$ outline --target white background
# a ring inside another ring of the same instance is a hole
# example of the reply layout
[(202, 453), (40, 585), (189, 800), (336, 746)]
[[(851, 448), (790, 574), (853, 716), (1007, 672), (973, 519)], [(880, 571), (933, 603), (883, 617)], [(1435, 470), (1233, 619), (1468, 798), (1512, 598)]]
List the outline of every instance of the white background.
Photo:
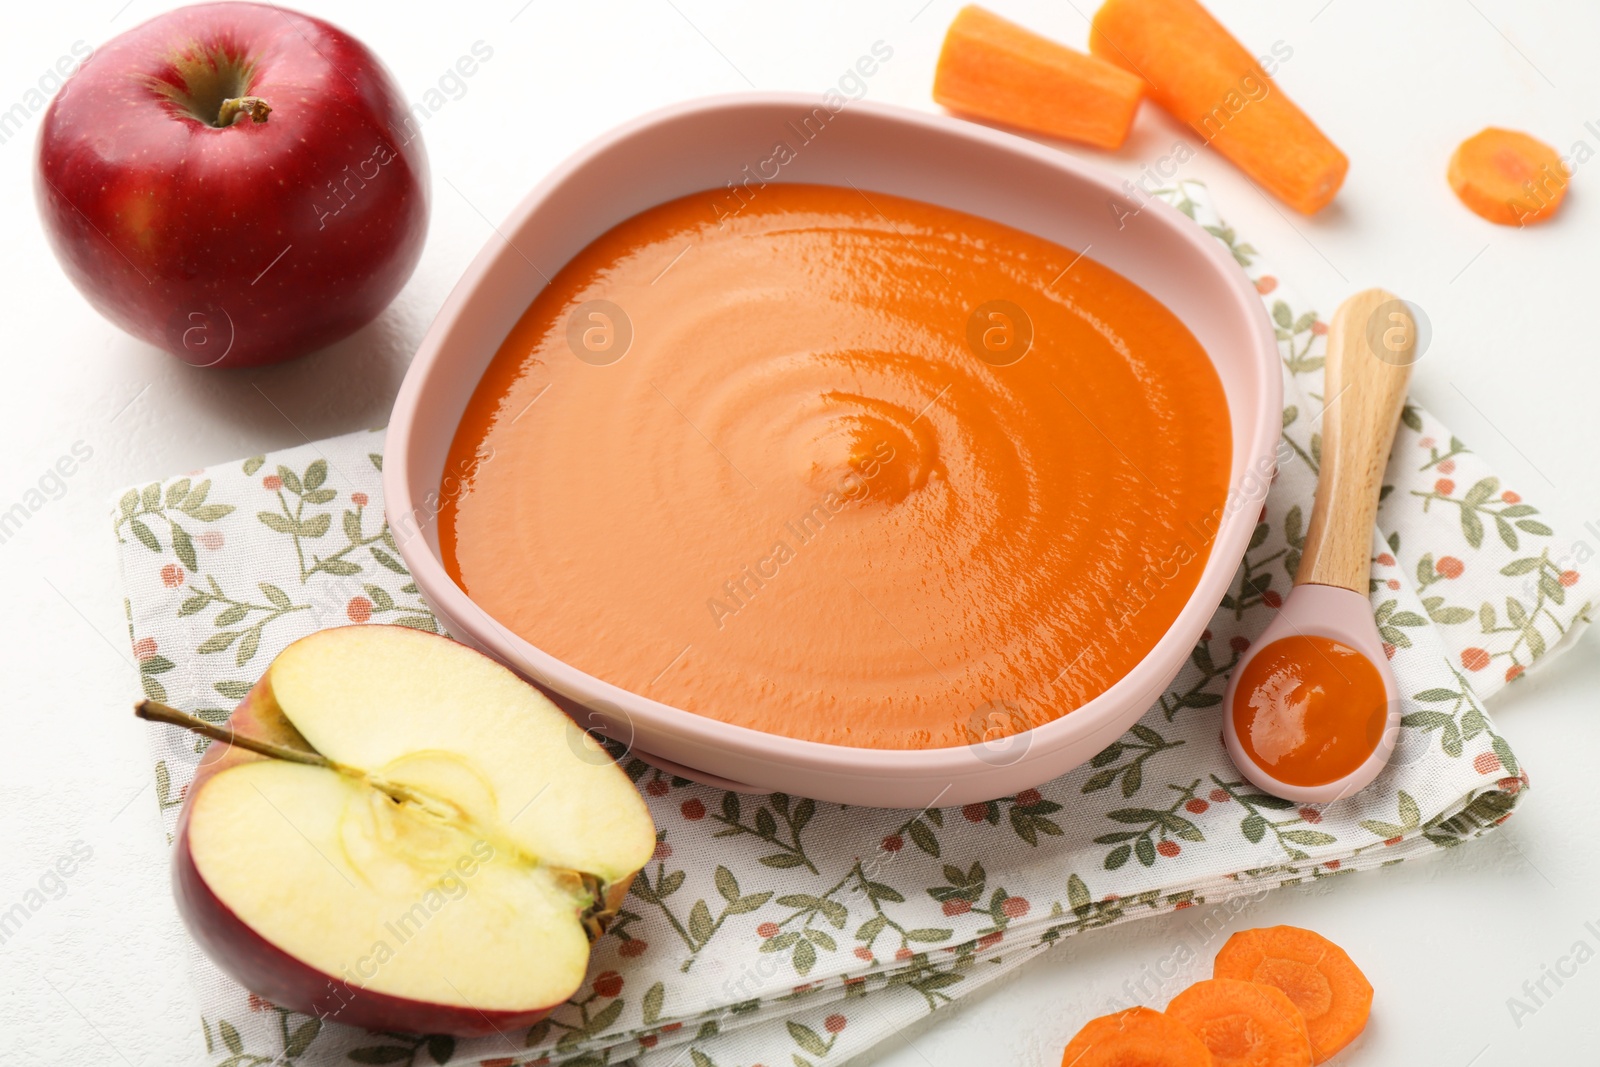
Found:
[[(869, 99), (926, 109), (937, 44), (958, 0), (863, 0), (716, 4), (702, 0), (556, 4), (549, 0), (429, 4), (316, 0), (308, 6), (362, 38), (390, 64), (409, 99), (418, 100), (479, 39), (495, 54), (424, 127), (435, 175), (433, 224), (421, 266), (399, 299), (376, 323), (328, 351), (291, 365), (251, 372), (198, 372), (119, 333), (95, 315), (55, 267), (32, 210), (31, 149), (39, 118), (0, 148), (0, 289), (5, 304), (0, 409), (0, 511), (79, 440), (94, 450), (67, 490), (0, 547), (0, 725), (0, 911), (12, 905), (78, 839), (94, 849), (67, 889), (0, 947), (0, 1065), (197, 1063), (201, 1044), (172, 904), (145, 735), (127, 709), (138, 690), (128, 651), (108, 511), (114, 490), (205, 465), (383, 422), (411, 352), (460, 271), (519, 197), (564, 155), (612, 125), (672, 100), (753, 87), (823, 91), (880, 38), (895, 54), (870, 83)], [(1221, 211), (1325, 314), (1349, 291), (1380, 283), (1419, 303), (1433, 322), (1433, 344), (1418, 368), (1413, 392), (1571, 535), (1600, 547), (1600, 482), (1596, 473), (1598, 160), (1579, 168), (1565, 211), (1553, 224), (1521, 231), (1492, 227), (1462, 209), (1443, 180), (1453, 145), (1486, 124), (1525, 128), (1566, 151), (1579, 139), (1600, 152), (1600, 6), (1589, 0), (1256, 0), (1213, 0), (1213, 9), (1257, 52), (1280, 40), (1294, 50), (1278, 81), (1352, 157), (1350, 177), (1336, 204), (1313, 220), (1283, 214), (1218, 159), (1203, 155), (1182, 172), (1211, 184)], [(1600, 818), (1594, 785), (1600, 754), (1600, 641), (1592, 634), (1572, 653), (1510, 689), (1492, 710), (1534, 778), (1534, 792), (1503, 831), (1440, 858), (1272, 895), (1245, 916), (1250, 924), (1289, 922), (1317, 928), (1351, 950), (1377, 988), (1376, 1014), (1363, 1039), (1337, 1062), (1361, 1065), (1595, 1063), (1600, 1039), (1600, 961), (1591, 961), (1518, 1028), (1505, 1002), (1582, 939), (1600, 951)], [(1064, 1040), (1142, 970), (1201, 940), (1196, 910), (1072, 939), (1042, 962), (869, 1056), (892, 1067), (1057, 1063)], [(10, 107), (78, 40), (97, 45), (167, 5), (150, 0), (9, 4), (0, 43), (0, 111)], [(1080, 48), (1092, 0), (991, 0), (994, 9)], [(1118, 154), (1079, 153), (1129, 178), (1170, 150), (1181, 131), (1147, 105), (1131, 142)], [(1153, 999), (1157, 1005), (1207, 968), (1208, 958), (1185, 969)]]

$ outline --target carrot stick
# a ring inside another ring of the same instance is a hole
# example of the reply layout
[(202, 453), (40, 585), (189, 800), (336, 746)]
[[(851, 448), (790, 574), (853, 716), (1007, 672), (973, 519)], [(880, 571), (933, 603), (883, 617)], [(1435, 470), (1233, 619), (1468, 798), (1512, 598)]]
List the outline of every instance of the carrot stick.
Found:
[(1196, 1036), (1174, 1018), (1150, 1008), (1136, 1007), (1092, 1020), (1083, 1027), (1063, 1051), (1062, 1067), (1186, 1067), (1213, 1067), (1213, 1056)]
[(1090, 52), (1143, 77), (1152, 100), (1189, 126), (1248, 175), (1280, 199), (1305, 214), (1314, 213), (1334, 198), (1349, 168), (1346, 157), (1281, 90), (1252, 55), (1195, 0), (1106, 0), (1093, 19)]
[(1228, 978), (1215, 978), (1195, 983), (1172, 1000), (1165, 1012), (1188, 1027), (1211, 1051), (1215, 1067), (1312, 1067), (1313, 1057), (1305, 1018), (1289, 997), (1276, 987)]
[(1518, 225), (1541, 221), (1554, 215), (1564, 199), (1569, 177), (1568, 169), (1558, 153), (1546, 144), (1522, 132), (1491, 127), (1462, 142), (1450, 159), (1447, 180), (1461, 201), (1480, 217), (1500, 225)]
[(1315, 1064), (1322, 1064), (1359, 1036), (1368, 1021), (1373, 994), (1372, 985), (1343, 950), (1317, 933), (1292, 926), (1277, 926), (1242, 931), (1231, 936), (1216, 956), (1213, 971), (1215, 978), (1231, 978), (1276, 987), (1298, 1008), (1305, 1019)]
[(941, 105), (967, 115), (1102, 148), (1115, 149), (1125, 141), (1144, 92), (1143, 80), (1111, 64), (1054, 42), (973, 4), (960, 10), (949, 27), (936, 70), (933, 97)]

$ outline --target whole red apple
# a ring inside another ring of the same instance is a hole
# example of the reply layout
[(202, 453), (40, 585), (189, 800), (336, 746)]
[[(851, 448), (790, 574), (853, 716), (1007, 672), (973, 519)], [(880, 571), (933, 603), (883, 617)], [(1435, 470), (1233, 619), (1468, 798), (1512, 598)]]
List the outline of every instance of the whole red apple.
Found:
[(427, 159), (419, 134), (391, 74), (363, 44), (326, 22), (267, 4), (226, 2), (190, 6), (156, 17), (104, 45), (53, 99), (42, 124), (36, 159), (36, 198), (52, 247), (74, 284), (102, 314), (128, 332), (199, 366), (250, 366), (290, 359), (331, 343), (367, 324), (391, 301), (415, 268), (425, 237), (429, 203)]

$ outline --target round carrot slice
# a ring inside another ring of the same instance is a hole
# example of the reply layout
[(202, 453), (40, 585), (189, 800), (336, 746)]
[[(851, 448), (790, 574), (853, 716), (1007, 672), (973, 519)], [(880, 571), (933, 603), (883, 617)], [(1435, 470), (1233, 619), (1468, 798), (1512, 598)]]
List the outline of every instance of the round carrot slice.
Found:
[(1447, 176), (1452, 188), (1465, 205), (1484, 219), (1501, 225), (1518, 226), (1547, 219), (1555, 213), (1564, 199), (1570, 174), (1559, 154), (1551, 147), (1523, 132), (1491, 127), (1462, 142), (1451, 158)]
[(1231, 936), (1216, 956), (1213, 971), (1215, 977), (1236, 979), (1276, 987), (1299, 1009), (1305, 1020), (1315, 1065), (1323, 1063), (1355, 1039), (1366, 1026), (1374, 990), (1362, 972), (1341, 948), (1314, 932), (1290, 925), (1245, 930)]
[(1305, 1018), (1285, 993), (1274, 987), (1236, 979), (1216, 978), (1195, 983), (1172, 1000), (1165, 1012), (1191, 1030), (1212, 1053), (1215, 1067), (1312, 1067), (1313, 1057)]
[(1067, 1046), (1063, 1054), (1062, 1067), (1214, 1067), (1213, 1055), (1190, 1030), (1171, 1016), (1151, 1008), (1136, 1007), (1092, 1020), (1083, 1027)]

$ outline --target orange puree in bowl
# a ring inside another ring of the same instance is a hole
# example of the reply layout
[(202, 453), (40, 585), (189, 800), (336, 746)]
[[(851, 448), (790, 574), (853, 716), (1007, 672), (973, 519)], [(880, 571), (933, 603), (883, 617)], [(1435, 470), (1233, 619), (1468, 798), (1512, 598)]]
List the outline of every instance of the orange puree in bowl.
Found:
[(792, 737), (864, 748), (929, 748), (981, 741), (1056, 719), (1102, 692), (1133, 668), (1167, 630), (1196, 585), (1225, 501), (1232, 438), (1222, 385), (1202, 347), (1173, 314), (1136, 285), (1078, 252), (972, 215), (884, 194), (818, 185), (768, 184), (730, 216), (720, 189), (647, 209), (600, 236), (552, 278), (508, 336), (475, 391), (455, 437), (441, 491), (440, 544), (447, 567), (466, 592), (506, 628), (576, 668), (644, 696), (715, 719)]

